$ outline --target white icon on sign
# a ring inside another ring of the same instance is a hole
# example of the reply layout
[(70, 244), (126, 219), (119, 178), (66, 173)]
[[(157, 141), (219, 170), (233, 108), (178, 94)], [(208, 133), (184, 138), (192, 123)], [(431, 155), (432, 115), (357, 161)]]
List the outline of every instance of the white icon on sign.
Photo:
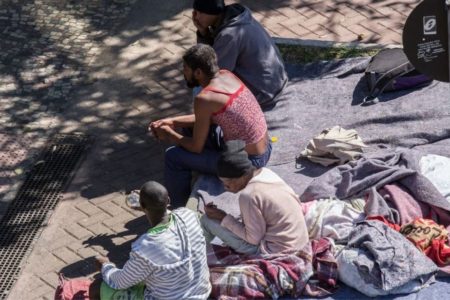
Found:
[(436, 16), (424, 16), (423, 19), (423, 27), (424, 35), (430, 35), (437, 34), (437, 25)]

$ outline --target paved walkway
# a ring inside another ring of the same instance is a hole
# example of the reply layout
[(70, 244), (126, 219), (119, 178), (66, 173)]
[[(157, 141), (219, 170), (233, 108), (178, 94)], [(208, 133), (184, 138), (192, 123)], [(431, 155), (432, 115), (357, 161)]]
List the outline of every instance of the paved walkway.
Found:
[[(180, 69), (180, 54), (195, 42), (194, 29), (190, 19), (189, 1), (167, 0), (155, 5), (153, 1), (133, 0), (118, 4), (104, 0), (74, 1), (37, 0), (26, 5), (13, 1), (0, 9), (0, 28), (5, 28), (0, 35), (0, 102), (3, 112), (0, 116), (0, 167), (0, 194), (2, 198), (19, 179), (40, 142), (54, 132), (85, 132), (95, 136), (95, 143), (60, 204), (54, 213), (23, 267), (23, 272), (8, 299), (52, 299), (57, 280), (57, 273), (63, 271), (68, 277), (91, 276), (95, 272), (92, 262), (95, 255), (109, 255), (113, 261), (122, 262), (126, 259), (131, 241), (147, 228), (143, 215), (124, 207), (124, 194), (149, 179), (162, 180), (163, 160), (163, 146), (149, 138), (145, 129), (150, 120), (189, 111), (190, 102)], [(401, 43), (401, 27), (413, 4), (419, 2), (410, 0), (392, 1), (375, 0), (349, 1), (246, 0), (240, 2), (246, 4), (273, 36), (281, 37), (346, 42), (360, 40), (367, 43), (396, 44)]]

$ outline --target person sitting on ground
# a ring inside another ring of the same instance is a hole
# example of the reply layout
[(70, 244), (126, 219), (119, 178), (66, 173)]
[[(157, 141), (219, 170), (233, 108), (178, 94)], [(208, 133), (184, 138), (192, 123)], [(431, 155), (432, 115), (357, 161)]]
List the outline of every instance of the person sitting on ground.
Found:
[(282, 253), (301, 249), (309, 242), (308, 233), (299, 198), (292, 189), (276, 174), (268, 168), (257, 169), (250, 163), (242, 141), (229, 141), (218, 162), (218, 175), (226, 190), (235, 193), (239, 192), (239, 204), (242, 222), (221, 210), (211, 203), (205, 205), (205, 212), (200, 221), (206, 238), (209, 243), (216, 236), (221, 239), (224, 243), (239, 253), (248, 254), (267, 254)]
[[(251, 91), (232, 73), (226, 70), (219, 70), (216, 55), (212, 47), (202, 44), (198, 44), (188, 49), (183, 58), (183, 73), (188, 86), (202, 85), (203, 89), (194, 99), (194, 114), (158, 120), (150, 123), (149, 128), (158, 139), (169, 141), (177, 145), (167, 149), (165, 157), (165, 185), (169, 192), (172, 206), (176, 208), (185, 205), (190, 194), (191, 186), (192, 171), (215, 175), (217, 162), (220, 153), (219, 149), (205, 146), (209, 135), (211, 125), (219, 125), (223, 133), (223, 141), (236, 139), (245, 140), (245, 148), (253, 165), (259, 168), (266, 165), (270, 157), (272, 147), (268, 137), (266, 120), (263, 113)], [(192, 137), (181, 134), (174, 129), (179, 128), (193, 128)]]
[(140, 283), (145, 283), (144, 299), (207, 299), (211, 290), (209, 278), (209, 271), (206, 258), (206, 243), (196, 213), (186, 208), (182, 208), (172, 211), (166, 209), (169, 202), (167, 190), (160, 184), (150, 180), (140, 188), (140, 204), (150, 224), (150, 230), (133, 243), (129, 259), (121, 270), (117, 268), (105, 258), (97, 258), (97, 262), (101, 267), (103, 281), (101, 289), (103, 294), (112, 294), (109, 289), (128, 289)]
[(212, 45), (218, 56), (218, 64), (220, 68), (230, 70), (238, 76), (252, 92), (264, 111), (271, 108), (276, 104), (276, 96), (283, 90), (288, 80), (281, 57), (273, 41), (262, 25), (253, 18), (250, 10), (240, 4), (225, 5), (223, 0), (194, 0), (192, 20), (197, 30), (197, 42)]

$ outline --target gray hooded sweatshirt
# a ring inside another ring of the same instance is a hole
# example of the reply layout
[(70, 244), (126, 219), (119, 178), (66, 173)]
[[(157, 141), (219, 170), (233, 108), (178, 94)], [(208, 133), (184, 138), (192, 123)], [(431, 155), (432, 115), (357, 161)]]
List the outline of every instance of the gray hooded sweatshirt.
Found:
[(236, 74), (253, 93), (263, 109), (271, 109), (275, 104), (275, 98), (285, 86), (288, 79), (279, 53), (273, 41), (262, 25), (253, 18), (249, 9), (239, 4), (234, 4), (226, 6), (221, 24), (216, 28), (210, 29), (210, 36), (206, 37), (198, 35), (198, 42), (210, 44), (216, 51), (218, 58), (218, 63), (220, 68), (229, 70)]

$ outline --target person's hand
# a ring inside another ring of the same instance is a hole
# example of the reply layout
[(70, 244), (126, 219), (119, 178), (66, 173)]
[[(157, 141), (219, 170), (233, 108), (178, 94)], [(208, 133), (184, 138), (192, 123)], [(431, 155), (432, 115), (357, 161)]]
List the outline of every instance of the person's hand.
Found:
[(103, 264), (108, 263), (109, 261), (109, 259), (105, 257), (100, 256), (96, 256), (98, 257), (95, 257), (96, 269), (99, 271), (101, 271)]
[(166, 119), (162, 119), (151, 122), (150, 123), (148, 127), (149, 131), (150, 130), (154, 128), (158, 128), (162, 126), (168, 126), (172, 128), (173, 130), (174, 126), (174, 122), (172, 118), (164, 118)]
[(153, 136), (160, 140), (161, 140), (161, 137), (158, 135), (159, 133), (158, 129), (164, 126), (167, 126), (171, 128), (172, 129), (174, 129), (174, 124), (173, 119), (169, 118), (165, 118), (167, 119), (163, 119), (151, 122), (148, 126), (148, 130), (152, 132)]
[(211, 219), (218, 220), (220, 223), (227, 214), (222, 210), (217, 208), (217, 206), (212, 203), (209, 203), (205, 205), (205, 214)]
[(173, 119), (171, 118), (166, 118), (164, 119), (158, 120), (150, 123), (150, 126), (158, 127), (165, 126), (169, 126), (170, 128), (174, 128), (175, 124), (174, 126)]
[(170, 137), (172, 136), (173, 130), (171, 127), (165, 125), (155, 128), (155, 129), (157, 137), (160, 141), (165, 141), (170, 142)]
[(155, 123), (156, 122), (151, 122), (148, 126), (148, 131), (150, 131), (155, 138), (159, 139), (159, 137), (158, 137), (156, 129), (157, 127)]

